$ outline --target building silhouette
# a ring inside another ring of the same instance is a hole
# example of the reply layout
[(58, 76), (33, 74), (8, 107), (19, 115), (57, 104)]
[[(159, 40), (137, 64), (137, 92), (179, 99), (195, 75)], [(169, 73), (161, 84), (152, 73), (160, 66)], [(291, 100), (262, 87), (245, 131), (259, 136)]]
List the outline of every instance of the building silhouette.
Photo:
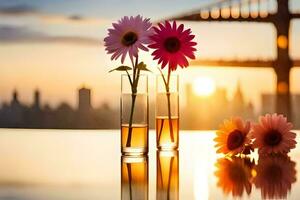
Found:
[(34, 93), (34, 99), (33, 108), (36, 110), (40, 110), (40, 92), (37, 88)]
[(245, 103), (243, 94), (241, 90), (241, 86), (239, 81), (237, 84), (237, 88), (234, 95), (233, 100), (232, 98), (231, 109), (233, 114), (242, 115), (244, 115), (246, 111), (245, 107)]
[(84, 87), (83, 87), (79, 89), (78, 94), (78, 110), (81, 112), (88, 112), (92, 109), (91, 102), (91, 90)]
[(76, 112), (76, 120), (75, 118), (76, 124), (76, 128), (80, 128), (91, 127), (96, 123), (95, 120), (92, 110), (91, 99), (91, 90), (83, 86), (83, 87), (78, 90), (78, 108)]
[(23, 124), (24, 112), (24, 108), (20, 103), (18, 97), (18, 92), (15, 90), (14, 89), (12, 100), (10, 104), (10, 109), (5, 109), (6, 113), (11, 120), (10, 122), (9, 120), (9, 125), (15, 124), (17, 127), (21, 127)]

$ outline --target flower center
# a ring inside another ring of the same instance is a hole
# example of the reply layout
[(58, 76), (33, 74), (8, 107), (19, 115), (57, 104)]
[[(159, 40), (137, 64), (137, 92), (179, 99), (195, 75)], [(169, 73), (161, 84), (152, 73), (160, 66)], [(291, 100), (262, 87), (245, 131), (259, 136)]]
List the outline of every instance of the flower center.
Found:
[(176, 53), (178, 50), (179, 52), (179, 50), (181, 46), (181, 44), (178, 38), (176, 37), (171, 37), (167, 38), (164, 42), (164, 46), (167, 51), (171, 53)]
[(123, 37), (122, 36), (122, 41), (121, 41), (123, 45), (128, 47), (129, 46), (133, 45), (138, 39), (138, 38), (137, 34), (131, 31), (130, 31), (126, 33), (125, 33)]
[(231, 132), (228, 137), (227, 142), (227, 146), (229, 150), (233, 150), (239, 147), (243, 144), (244, 140), (244, 134), (242, 132), (238, 130), (235, 130)]
[(270, 146), (275, 146), (279, 144), (282, 140), (282, 136), (281, 133), (276, 130), (271, 130), (271, 131), (267, 133), (264, 137), (264, 143)]

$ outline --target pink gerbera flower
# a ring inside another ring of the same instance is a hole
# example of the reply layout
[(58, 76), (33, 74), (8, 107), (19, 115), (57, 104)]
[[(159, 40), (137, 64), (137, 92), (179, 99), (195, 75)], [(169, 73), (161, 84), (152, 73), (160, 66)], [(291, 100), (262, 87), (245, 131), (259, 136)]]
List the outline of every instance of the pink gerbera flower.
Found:
[(250, 134), (250, 123), (249, 121), (245, 122), (240, 118), (238, 117), (234, 117), (236, 118), (232, 118), (229, 120), (224, 120), (224, 123), (220, 125), (219, 131), (218, 129), (216, 133), (216, 137), (214, 140), (216, 143), (215, 147), (218, 148), (216, 153), (221, 153), (225, 154), (230, 155), (242, 154), (246, 149), (247, 151), (250, 144), (249, 132)]
[(255, 140), (253, 146), (258, 149), (259, 154), (284, 153), (283, 154), (289, 153), (290, 149), (295, 148), (296, 143), (295, 139), (297, 135), (293, 132), (291, 132), (292, 124), (293, 123), (287, 122), (287, 118), (282, 115), (273, 114), (273, 115), (268, 114), (259, 118), (260, 123), (253, 126), (253, 130), (252, 135)]
[(111, 60), (118, 59), (121, 55), (121, 62), (123, 63), (127, 54), (129, 54), (130, 59), (133, 61), (133, 58), (138, 56), (139, 48), (145, 51), (149, 51), (145, 44), (149, 44), (150, 40), (149, 39), (150, 34), (151, 36), (152, 31), (151, 27), (152, 25), (149, 18), (144, 19), (139, 15), (135, 17), (128, 17), (126, 16), (117, 22), (119, 23), (113, 23), (113, 28), (108, 30), (108, 36), (104, 40), (107, 52), (112, 55)]
[(163, 69), (169, 63), (169, 68), (173, 71), (177, 69), (177, 64), (183, 68), (188, 66), (188, 62), (186, 57), (193, 59), (195, 59), (194, 51), (197, 50), (193, 47), (198, 43), (192, 41), (195, 36), (191, 34), (191, 29), (184, 30), (184, 25), (182, 24), (177, 27), (175, 20), (171, 26), (170, 22), (166, 21), (165, 24), (160, 23), (158, 24), (159, 28), (154, 27), (155, 34), (150, 37), (152, 42), (148, 47), (155, 49), (152, 55), (154, 56), (154, 60), (159, 59), (158, 63), (161, 64)]

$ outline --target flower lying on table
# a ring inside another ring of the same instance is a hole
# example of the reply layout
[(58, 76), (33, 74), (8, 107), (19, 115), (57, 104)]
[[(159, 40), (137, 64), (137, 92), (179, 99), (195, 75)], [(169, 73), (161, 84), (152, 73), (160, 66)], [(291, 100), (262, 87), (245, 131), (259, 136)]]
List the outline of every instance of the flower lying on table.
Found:
[(250, 143), (250, 139), (249, 134), (251, 126), (249, 121), (245, 122), (240, 118), (236, 117), (237, 118), (232, 118), (229, 120), (224, 120), (223, 124), (220, 125), (220, 129), (216, 132), (217, 135), (214, 141), (218, 144), (214, 145), (218, 148), (217, 153), (223, 153), (227, 155), (234, 155), (243, 153), (243, 152)]
[(265, 154), (280, 153), (284, 154), (288, 153), (291, 149), (295, 148), (296, 143), (295, 139), (297, 135), (293, 132), (291, 132), (292, 124), (293, 123), (287, 122), (287, 118), (282, 115), (273, 114), (273, 115), (268, 114), (259, 118), (259, 123), (254, 125), (253, 126), (253, 137), (254, 139), (253, 146), (258, 149), (258, 154)]
[(291, 149), (295, 148), (296, 144), (295, 137), (296, 139), (296, 134), (291, 131), (292, 123), (288, 122), (286, 117), (280, 115), (276, 114), (267, 114), (259, 118), (259, 123), (251, 125), (247, 121), (245, 126), (240, 118), (233, 118), (230, 120), (225, 120), (223, 124), (221, 124), (220, 129), (216, 133), (216, 138), (213, 140), (218, 144), (214, 145), (218, 148), (216, 153), (223, 153), (227, 155), (245, 154), (249, 154), (252, 148), (257, 148), (260, 155), (267, 154), (287, 154)]

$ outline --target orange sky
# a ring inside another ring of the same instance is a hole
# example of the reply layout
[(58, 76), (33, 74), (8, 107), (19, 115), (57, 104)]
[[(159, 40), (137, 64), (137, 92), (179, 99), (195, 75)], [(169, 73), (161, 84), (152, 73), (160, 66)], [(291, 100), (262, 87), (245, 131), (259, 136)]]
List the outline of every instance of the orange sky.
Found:
[[(118, 98), (120, 91), (120, 82), (119, 73), (106, 73), (113, 67), (120, 63), (110, 61), (110, 57), (105, 54), (102, 44), (97, 45), (83, 45), (60, 43), (34, 43), (2, 44), (0, 47), (0, 64), (1, 68), (0, 79), (0, 102), (7, 101), (11, 98), (12, 89), (16, 88), (19, 92), (21, 101), (28, 103), (32, 102), (32, 93), (35, 88), (39, 88), (42, 92), (42, 101), (55, 105), (62, 101), (66, 101), (76, 106), (77, 96), (76, 90), (83, 84), (93, 89), (93, 104), (97, 106), (106, 101), (114, 105), (118, 105)], [(263, 24), (215, 23), (191, 23), (188, 24), (196, 35), (197, 47), (198, 50), (197, 55), (200, 59), (210, 57), (217, 58), (275, 58), (275, 34), (272, 25)], [(191, 77), (206, 76), (212, 77), (216, 82), (216, 86), (225, 87), (229, 90), (229, 98), (235, 89), (239, 79), (247, 99), (252, 101), (259, 106), (260, 96), (260, 92), (270, 92), (274, 91), (274, 72), (270, 69), (235, 69), (223, 68), (225, 69), (206, 67), (208, 68), (194, 69), (190, 68), (179, 71), (182, 78), (183, 82), (191, 82)], [(300, 50), (295, 44), (300, 44), (300, 38), (292, 34), (291, 53), (293, 57), (300, 56)], [(292, 77), (292, 90), (296, 92), (300, 92), (300, 86), (297, 78), (300, 74), (300, 70), (293, 70)], [(143, 53), (142, 58), (148, 64), (150, 68), (155, 69), (156, 62), (153, 62), (148, 54)], [(99, 28), (105, 32), (110, 23), (106, 23)], [(99, 34), (99, 41), (101, 41), (103, 37)], [(154, 81), (149, 84), (153, 86)], [(94, 26), (88, 29), (95, 29)], [(80, 30), (85, 29), (81, 26)]]

